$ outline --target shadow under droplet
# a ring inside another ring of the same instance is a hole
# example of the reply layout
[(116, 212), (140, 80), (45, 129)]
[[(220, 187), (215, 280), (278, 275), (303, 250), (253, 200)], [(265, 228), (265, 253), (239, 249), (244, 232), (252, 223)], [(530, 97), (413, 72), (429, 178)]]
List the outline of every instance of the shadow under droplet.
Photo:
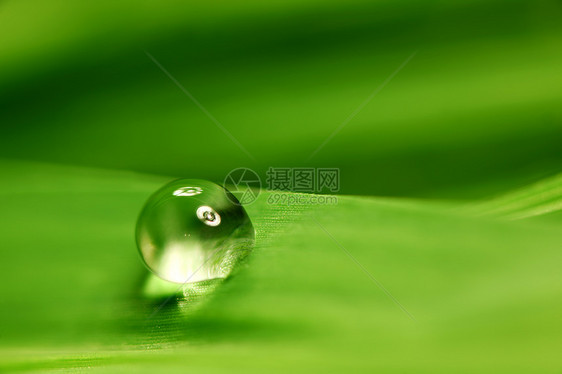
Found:
[(155, 305), (158, 312), (158, 308), (170, 307), (174, 306), (186, 312), (193, 311), (204, 301), (206, 297), (210, 295), (224, 282), (223, 278), (212, 279), (190, 283), (179, 284), (166, 281), (153, 274), (149, 273), (143, 286), (142, 292), (142, 296)]

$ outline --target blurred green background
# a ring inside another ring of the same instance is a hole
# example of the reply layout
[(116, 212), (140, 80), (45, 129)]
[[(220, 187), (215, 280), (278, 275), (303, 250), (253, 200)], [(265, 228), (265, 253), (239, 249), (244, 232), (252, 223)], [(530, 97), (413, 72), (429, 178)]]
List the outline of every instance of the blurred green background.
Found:
[[(0, 41), (0, 100), (3, 128), (0, 151), (2, 157), (140, 171), (164, 175), (197, 177), (221, 181), (232, 168), (246, 165), (264, 175), (268, 167), (324, 166), (341, 168), (343, 193), (370, 195), (397, 195), (462, 198), (487, 196), (560, 171), (562, 132), (562, 8), (559, 1), (406, 1), (299, 1), (198, 4), (193, 2), (167, 1), (71, 3), (63, 1), (4, 1), (1, 6)], [(146, 56), (145, 50), (163, 65), (256, 159), (249, 158)], [(309, 156), (416, 50), (415, 57), (314, 157)]]
[[(0, 295), (0, 372), (94, 371), (99, 372), (339, 372), (518, 373), (559, 373), (561, 368), (562, 305), (561, 258), (562, 160), (562, 5), (561, 1), (268, 1), (198, 3), (191, 1), (86, 2), (11, 0), (0, 2), (0, 233), (3, 262)], [(341, 194), (334, 206), (288, 206), (268, 204), (266, 191), (246, 209), (257, 230), (256, 248), (247, 261), (208, 298), (173, 300), (165, 306), (143, 295), (147, 274), (136, 252), (133, 231), (138, 212), (150, 194), (173, 177), (203, 178), (221, 183), (232, 168), (250, 167), (264, 178), (268, 167), (309, 167), (341, 168)], [(247, 150), (245, 154), (227, 132)]]

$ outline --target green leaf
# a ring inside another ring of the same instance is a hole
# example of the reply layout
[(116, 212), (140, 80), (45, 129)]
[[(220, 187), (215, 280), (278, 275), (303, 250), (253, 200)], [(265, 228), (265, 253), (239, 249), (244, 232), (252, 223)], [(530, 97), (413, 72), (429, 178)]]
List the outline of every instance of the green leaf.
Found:
[(470, 209), (479, 214), (490, 216), (500, 217), (508, 219), (522, 219), (546, 215), (553, 216), (562, 209), (562, 174), (541, 181), (531, 186), (524, 188), (518, 190), (478, 204), (474, 204)]
[(559, 281), (560, 237), (559, 227), (477, 218), (439, 203), (424, 201), (338, 196), (337, 205), (273, 205), (267, 202), (271, 192), (263, 192), (255, 203), (246, 207), (257, 229), (257, 245), (245, 264), (208, 296), (197, 301), (175, 297), (162, 307), (162, 301), (142, 296), (147, 276), (134, 246), (133, 230), (137, 213), (148, 195), (166, 180), (132, 173), (26, 163), (2, 162), (3, 173), (0, 194), (4, 263), (1, 308), (1, 367), (7, 371), (48, 371), (61, 368), (76, 370), (90, 367), (99, 371), (182, 371), (188, 370), (262, 372), (265, 365), (275, 372), (301, 372), (329, 370), (447, 372), (456, 367), (466, 372), (507, 372), (550, 371), (558, 369), (560, 318), (562, 288)]

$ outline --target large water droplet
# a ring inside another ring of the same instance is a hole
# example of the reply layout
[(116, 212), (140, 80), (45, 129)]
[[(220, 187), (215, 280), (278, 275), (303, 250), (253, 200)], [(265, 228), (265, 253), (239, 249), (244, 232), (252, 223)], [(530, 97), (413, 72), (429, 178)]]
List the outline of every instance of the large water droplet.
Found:
[(190, 283), (227, 277), (237, 263), (248, 254), (254, 243), (255, 232), (250, 220), (243, 207), (236, 203), (236, 198), (221, 186), (208, 181), (188, 179), (180, 179), (165, 185), (151, 196), (145, 205), (138, 219), (136, 231), (137, 246), (144, 261), (150, 270), (163, 279), (178, 283)]

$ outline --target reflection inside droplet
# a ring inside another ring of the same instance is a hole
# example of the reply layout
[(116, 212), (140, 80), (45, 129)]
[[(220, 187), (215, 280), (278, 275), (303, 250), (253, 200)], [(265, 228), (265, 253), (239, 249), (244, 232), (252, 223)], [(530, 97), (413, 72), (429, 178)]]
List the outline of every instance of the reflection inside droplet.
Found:
[(221, 218), (219, 214), (212, 208), (208, 206), (201, 206), (197, 209), (196, 213), (197, 217), (204, 223), (209, 226), (218, 226), (221, 222)]
[(192, 196), (197, 195), (203, 192), (201, 188), (199, 187), (181, 187), (173, 192), (174, 197), (175, 196)]

